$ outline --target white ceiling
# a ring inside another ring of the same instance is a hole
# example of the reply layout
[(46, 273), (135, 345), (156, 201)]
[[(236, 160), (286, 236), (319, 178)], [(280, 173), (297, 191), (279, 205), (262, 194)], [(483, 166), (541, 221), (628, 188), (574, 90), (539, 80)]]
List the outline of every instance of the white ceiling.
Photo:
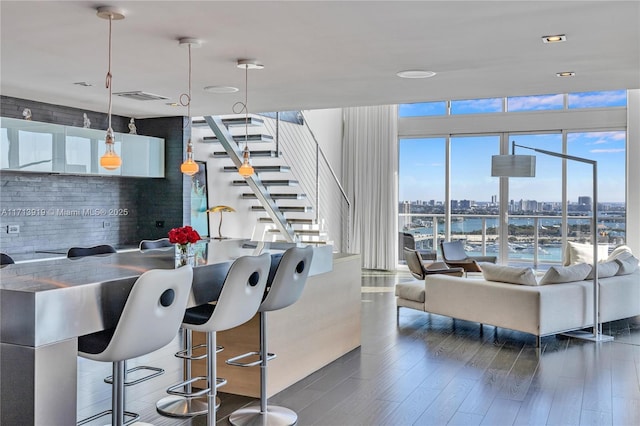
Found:
[[(113, 22), (113, 92), (138, 90), (166, 96), (175, 102), (187, 89), (188, 50), (176, 42), (182, 36), (202, 39), (203, 47), (193, 50), (192, 115), (231, 113), (233, 104), (244, 99), (244, 71), (235, 67), (238, 58), (255, 58), (264, 63), (265, 69), (249, 71), (249, 112), (386, 104), (422, 101), (633, 88), (640, 88), (640, 1), (204, 1), (112, 1), (98, 4), (93, 1), (0, 1), (1, 26), (1, 91), (4, 95), (106, 112), (107, 94), (104, 83), (107, 67), (108, 21), (96, 17), (96, 6), (117, 6), (125, 12), (126, 19)], [(167, 106), (165, 101), (137, 101), (114, 97), (113, 114), (137, 117), (186, 115), (186, 109)], [(397, 78), (396, 72), (408, 69), (423, 69), (438, 72), (432, 79), (411, 80)], [(202, 91), (209, 84), (241, 87), (238, 93), (221, 95)], [(569, 40), (558, 44), (542, 44), (541, 35), (564, 33)], [(555, 72), (575, 71), (574, 78), (557, 78)], [(73, 82), (91, 82), (91, 87), (74, 86)]]

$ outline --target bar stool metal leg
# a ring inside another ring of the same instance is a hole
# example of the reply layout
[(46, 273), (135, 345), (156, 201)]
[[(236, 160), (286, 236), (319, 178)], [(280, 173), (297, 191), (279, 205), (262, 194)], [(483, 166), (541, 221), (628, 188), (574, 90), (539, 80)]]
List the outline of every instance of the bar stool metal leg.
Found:
[(226, 382), (218, 384), (217, 376), (216, 353), (216, 331), (207, 332), (207, 351), (209, 355), (207, 361), (207, 377), (209, 388), (207, 399), (208, 410), (207, 413), (207, 426), (215, 426), (217, 410), (218, 407), (216, 401), (217, 387), (227, 383)]
[[(110, 410), (106, 410), (84, 419), (75, 424), (79, 426), (92, 422), (100, 418), (111, 414), (112, 418), (112, 425), (123, 426), (129, 425), (141, 418), (139, 414), (124, 410), (125, 392), (125, 380), (126, 370), (125, 361), (112, 362), (112, 377), (114, 378), (112, 386), (112, 406)], [(129, 420), (125, 419), (129, 416)]]
[[(193, 355), (192, 330), (183, 328), (184, 356), (175, 355), (183, 359), (183, 369), (185, 382), (183, 382), (184, 390), (180, 395), (172, 394), (162, 399), (156, 403), (156, 408), (159, 413), (173, 417), (190, 417), (200, 415), (207, 413), (208, 407), (207, 397), (201, 395), (189, 397), (192, 393), (192, 365)], [(167, 391), (169, 392), (176, 387), (183, 387), (181, 386), (172, 386)]]
[[(290, 426), (297, 423), (297, 415), (294, 411), (284, 407), (272, 405), (268, 405), (267, 390), (267, 364), (268, 360), (274, 358), (274, 354), (269, 354), (267, 348), (266, 323), (266, 312), (260, 312), (260, 381), (260, 405), (254, 405), (238, 409), (231, 414), (228, 421), (235, 426), (263, 425), (276, 426)], [(231, 365), (240, 365), (235, 363)]]

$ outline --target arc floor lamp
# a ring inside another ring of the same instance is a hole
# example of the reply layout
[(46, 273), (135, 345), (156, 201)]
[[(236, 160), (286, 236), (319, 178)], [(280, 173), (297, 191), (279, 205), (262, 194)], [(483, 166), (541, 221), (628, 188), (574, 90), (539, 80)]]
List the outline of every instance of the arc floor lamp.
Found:
[(593, 332), (575, 331), (564, 333), (569, 336), (586, 340), (598, 342), (609, 341), (613, 340), (613, 336), (603, 335), (599, 328), (599, 293), (598, 260), (597, 221), (597, 161), (589, 159), (521, 145), (512, 142), (512, 150), (511, 155), (496, 155), (492, 156), (492, 176), (497, 177), (535, 177), (535, 161), (536, 157), (532, 155), (515, 155), (515, 147), (527, 149), (543, 154), (569, 160), (590, 164), (592, 167), (592, 174), (593, 182), (591, 231), (593, 248), (593, 315)]

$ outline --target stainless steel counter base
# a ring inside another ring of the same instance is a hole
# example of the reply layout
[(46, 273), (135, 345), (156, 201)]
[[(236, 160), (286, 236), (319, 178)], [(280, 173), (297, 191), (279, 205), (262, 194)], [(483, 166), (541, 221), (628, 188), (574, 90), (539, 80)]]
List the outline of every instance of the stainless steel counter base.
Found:
[(0, 425), (75, 425), (77, 406), (76, 394), (77, 380), (77, 340), (76, 338), (36, 348), (4, 343), (0, 343), (0, 390), (2, 397), (0, 409)]

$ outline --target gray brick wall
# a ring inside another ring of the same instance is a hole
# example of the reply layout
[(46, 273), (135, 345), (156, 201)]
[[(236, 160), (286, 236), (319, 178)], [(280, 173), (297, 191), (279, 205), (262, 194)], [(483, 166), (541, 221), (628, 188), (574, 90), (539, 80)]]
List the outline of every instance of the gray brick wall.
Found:
[[(137, 245), (141, 239), (152, 239), (165, 237), (169, 229), (183, 224), (184, 206), (189, 204), (189, 182), (179, 171), (184, 143), (182, 117), (135, 120), (139, 134), (165, 138), (165, 178), (134, 178), (110, 176), (75, 176), (12, 172), (5, 171), (0, 173), (0, 250), (12, 254), (30, 253), (40, 250), (66, 249), (72, 246), (84, 246), (100, 244), (123, 245)], [(0, 100), (0, 116), (12, 118), (22, 118), (22, 109), (31, 108), (33, 120), (82, 127), (83, 110), (2, 96)], [(87, 111), (93, 128), (106, 128), (106, 114)], [(113, 116), (112, 123), (115, 131), (127, 132), (128, 118)], [(9, 234), (6, 229), (10, 225), (17, 225), (21, 228), (19, 234)], [(165, 222), (163, 228), (156, 227), (157, 221)]]

